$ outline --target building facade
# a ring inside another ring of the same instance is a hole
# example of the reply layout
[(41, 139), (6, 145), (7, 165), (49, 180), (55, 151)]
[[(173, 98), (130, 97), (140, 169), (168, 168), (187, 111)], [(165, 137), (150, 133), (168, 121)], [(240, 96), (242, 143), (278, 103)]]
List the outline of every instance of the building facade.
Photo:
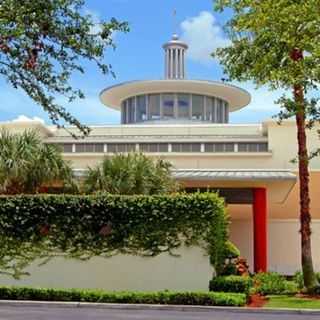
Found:
[[(36, 121), (12, 121), (0, 125), (10, 130), (17, 132), (32, 128), (38, 131), (46, 143), (62, 145), (65, 159), (72, 161), (76, 176), (83, 176), (89, 166), (94, 166), (107, 156), (135, 151), (141, 151), (154, 158), (161, 157), (171, 162), (174, 168), (173, 175), (187, 190), (211, 190), (219, 192), (226, 200), (227, 209), (231, 219), (230, 239), (240, 248), (242, 256), (247, 258), (253, 271), (273, 270), (286, 274), (291, 274), (300, 269), (299, 212), (299, 188), (297, 180), (297, 165), (290, 162), (297, 155), (296, 131), (295, 122), (289, 120), (280, 125), (273, 120), (267, 120), (260, 124), (229, 124), (229, 112), (236, 112), (250, 103), (250, 94), (240, 88), (225, 83), (186, 79), (185, 54), (188, 47), (175, 34), (170, 41), (163, 46), (165, 53), (165, 75), (163, 80), (136, 81), (120, 84), (103, 90), (100, 95), (102, 103), (121, 112), (121, 125), (105, 126), (94, 126), (89, 137), (75, 141), (65, 130), (43, 125)], [(212, 272), (205, 256), (196, 248), (191, 249), (183, 248), (181, 258), (162, 256), (150, 260), (136, 257), (117, 257), (104, 261), (97, 259), (87, 263), (56, 261), (42, 268), (33, 267), (32, 276), (21, 283), (28, 284), (75, 287), (100, 287), (117, 290), (132, 289), (140, 290), (173, 289), (205, 289)], [(320, 159), (316, 158), (311, 161), (311, 210), (313, 221), (313, 248), (315, 267), (320, 271), (320, 254), (317, 249), (320, 242), (320, 201), (318, 196), (320, 188)], [(319, 147), (318, 127), (307, 133), (310, 151)], [(75, 127), (67, 129), (77, 134)], [(81, 282), (76, 281), (80, 276)]]

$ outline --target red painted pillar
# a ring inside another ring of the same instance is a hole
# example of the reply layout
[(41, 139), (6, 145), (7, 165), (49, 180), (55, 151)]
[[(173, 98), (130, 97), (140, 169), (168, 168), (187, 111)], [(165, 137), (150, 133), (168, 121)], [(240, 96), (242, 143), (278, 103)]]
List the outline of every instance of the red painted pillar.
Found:
[(254, 272), (267, 272), (267, 256), (268, 252), (267, 245), (267, 190), (264, 188), (257, 188), (253, 190), (253, 214), (254, 252)]

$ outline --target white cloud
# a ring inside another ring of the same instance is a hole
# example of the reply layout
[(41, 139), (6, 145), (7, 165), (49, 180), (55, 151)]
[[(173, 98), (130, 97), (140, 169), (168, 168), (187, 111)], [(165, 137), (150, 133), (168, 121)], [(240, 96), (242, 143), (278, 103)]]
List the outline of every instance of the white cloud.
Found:
[[(102, 32), (102, 25), (101, 23), (103, 19), (101, 17), (99, 13), (93, 10), (87, 8), (83, 11), (86, 15), (90, 15), (94, 24), (90, 29), (90, 33), (93, 34), (97, 34), (101, 32)], [(110, 36), (110, 39), (114, 40), (117, 34), (117, 32), (115, 31), (113, 31)]]
[(207, 11), (202, 11), (198, 16), (189, 18), (181, 23), (182, 35), (182, 39), (189, 45), (188, 56), (191, 59), (195, 61), (207, 64), (214, 61), (211, 55), (217, 48), (222, 47), (229, 45), (229, 41), (224, 35), (221, 27), (217, 24), (217, 20), (211, 13)]
[(90, 15), (92, 20), (94, 24), (90, 29), (90, 33), (93, 34), (94, 34), (98, 33), (102, 31), (101, 24), (100, 25), (101, 19), (99, 13), (88, 8), (85, 8), (84, 13), (86, 15)]
[(36, 117), (30, 118), (24, 115), (20, 115), (15, 119), (11, 121), (14, 122), (39, 122), (43, 124), (45, 124), (45, 122), (42, 118)]

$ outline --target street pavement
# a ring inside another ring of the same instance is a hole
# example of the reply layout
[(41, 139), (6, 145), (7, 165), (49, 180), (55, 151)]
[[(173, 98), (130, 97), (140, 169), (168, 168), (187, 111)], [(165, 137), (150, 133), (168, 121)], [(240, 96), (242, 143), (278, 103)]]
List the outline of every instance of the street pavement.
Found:
[(83, 307), (79, 308), (35, 306), (10, 306), (0, 305), (0, 320), (90, 320), (135, 320), (139, 319), (144, 320), (225, 320), (279, 320), (311, 320), (320, 319), (320, 315), (294, 314), (264, 313), (264, 314), (252, 312), (243, 312), (215, 310), (203, 311), (179, 311), (157, 310), (129, 310), (113, 309), (87, 308)]

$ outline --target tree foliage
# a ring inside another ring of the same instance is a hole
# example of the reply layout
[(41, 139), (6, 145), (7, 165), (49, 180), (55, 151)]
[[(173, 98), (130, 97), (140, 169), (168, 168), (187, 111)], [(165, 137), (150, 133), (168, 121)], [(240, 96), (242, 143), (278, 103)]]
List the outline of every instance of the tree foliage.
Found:
[(299, 105), (292, 95), (283, 95), (278, 102), (282, 108), (279, 116), (281, 120), (294, 117), (299, 109), (303, 108), (308, 118), (308, 128), (312, 128), (315, 123), (320, 120), (320, 110), (316, 98), (311, 95), (319, 88), (320, 74), (320, 16), (315, 8), (320, 8), (320, 0), (300, 0), (296, 1), (286, 0), (275, 1), (269, 0), (256, 1), (252, 0), (214, 0), (216, 10), (221, 11), (226, 8), (230, 8), (235, 12), (224, 28), (231, 40), (231, 45), (217, 50), (214, 54), (220, 61), (223, 66), (225, 74), (229, 75), (229, 80), (252, 81), (258, 86), (267, 85), (271, 90), (282, 89), (293, 91), (295, 86), (302, 86), (305, 93), (310, 94)]
[(69, 101), (84, 97), (81, 90), (73, 88), (70, 79), (74, 72), (85, 73), (82, 62), (86, 60), (93, 62), (105, 74), (111, 71), (111, 66), (103, 62), (105, 49), (109, 47), (116, 48), (112, 36), (115, 31), (128, 32), (128, 25), (124, 22), (120, 22), (113, 18), (109, 21), (101, 21), (98, 26), (93, 16), (85, 13), (84, 0), (1, 0), (0, 5), (0, 73), (15, 89), (21, 89), (45, 110), (54, 124), (61, 125), (61, 120), (65, 120), (70, 124), (77, 126), (84, 134), (88, 134), (89, 128), (85, 127), (62, 106), (57, 103), (55, 98), (57, 94), (66, 97)]
[(114, 156), (109, 158), (105, 158), (101, 164), (99, 164), (94, 168), (89, 168), (88, 175), (84, 181), (84, 185), (86, 192), (91, 193), (101, 191), (107, 192), (113, 194), (131, 195), (136, 194), (144, 194), (148, 195), (157, 194), (170, 193), (176, 191), (178, 187), (176, 181), (172, 178), (170, 170), (172, 166), (169, 162), (159, 159), (154, 161), (149, 157), (141, 153), (131, 153), (127, 154), (117, 154)]
[(228, 234), (228, 218), (225, 213), (224, 200), (213, 193), (198, 194), (185, 194), (146, 196), (122, 196), (110, 195), (88, 196), (28, 196), (0, 197), (0, 272), (18, 277), (23, 276), (24, 268), (37, 259), (44, 262), (56, 256), (60, 256), (85, 260), (95, 256), (110, 257), (116, 254), (128, 254), (153, 257), (165, 252), (175, 255), (175, 250), (183, 245), (200, 245), (210, 257), (211, 262), (218, 273), (224, 262), (225, 245)]
[(300, 208), (302, 265), (305, 285), (309, 290), (316, 286), (317, 282), (314, 274), (311, 250), (311, 242), (309, 180), (309, 159), (319, 154), (319, 150), (308, 151), (306, 129), (312, 129), (320, 119), (320, 109), (315, 96), (315, 90), (319, 88), (320, 78), (320, 0), (258, 0), (215, 0), (216, 9), (221, 11), (227, 8), (233, 10), (233, 15), (227, 23), (226, 28), (231, 40), (231, 45), (225, 48), (218, 49), (215, 54), (220, 60), (229, 79), (241, 81), (251, 80), (259, 86), (266, 85), (271, 89), (284, 89), (292, 92), (281, 97), (278, 102), (282, 108), (278, 116), (280, 121), (295, 116), (297, 125), (298, 151), (300, 190)]
[(37, 193), (43, 184), (51, 184), (57, 182), (61, 183), (68, 188), (75, 188), (71, 166), (62, 157), (61, 151), (56, 146), (43, 143), (41, 139), (35, 131), (26, 131), (20, 134), (13, 134), (3, 130), (0, 133), (0, 193), (5, 194)]

